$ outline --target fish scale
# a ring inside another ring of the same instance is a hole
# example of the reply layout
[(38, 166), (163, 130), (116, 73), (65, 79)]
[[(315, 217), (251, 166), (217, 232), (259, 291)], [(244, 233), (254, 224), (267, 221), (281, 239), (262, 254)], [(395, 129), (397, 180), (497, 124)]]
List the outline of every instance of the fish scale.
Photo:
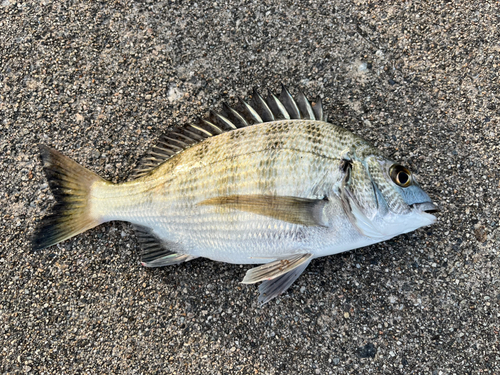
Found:
[(42, 159), (49, 183), (58, 202), (52, 215), (45, 218), (35, 235), (33, 247), (39, 249), (49, 246), (105, 222), (115, 220), (127, 221), (134, 225), (142, 248), (142, 263), (149, 267), (172, 265), (200, 257), (236, 264), (265, 264), (248, 270), (243, 283), (261, 282), (259, 302), (266, 303), (287, 289), (304, 270), (312, 259), (373, 244), (433, 223), (436, 218), (427, 212), (437, 209), (408, 170), (383, 156), (380, 151), (349, 131), (325, 121), (321, 100), (312, 105), (301, 92), (296, 101), (284, 86), (279, 98), (271, 93), (266, 100), (254, 91), (252, 105), (242, 101), (240, 109), (234, 109), (225, 104), (223, 115), (212, 112), (209, 119), (177, 128), (161, 136), (158, 143), (138, 166), (131, 181), (114, 185), (46, 146), (41, 146)]

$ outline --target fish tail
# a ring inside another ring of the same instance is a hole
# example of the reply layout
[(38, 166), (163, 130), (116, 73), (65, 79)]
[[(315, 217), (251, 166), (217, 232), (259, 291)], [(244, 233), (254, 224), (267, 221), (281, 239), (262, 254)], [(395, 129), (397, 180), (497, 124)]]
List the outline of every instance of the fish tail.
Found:
[(101, 177), (58, 152), (44, 145), (39, 146), (45, 173), (50, 187), (56, 201), (52, 214), (45, 217), (36, 230), (32, 240), (32, 250), (37, 251), (58, 243), (94, 227), (102, 223), (99, 219), (92, 216), (89, 203), (90, 193), (94, 182), (106, 182)]

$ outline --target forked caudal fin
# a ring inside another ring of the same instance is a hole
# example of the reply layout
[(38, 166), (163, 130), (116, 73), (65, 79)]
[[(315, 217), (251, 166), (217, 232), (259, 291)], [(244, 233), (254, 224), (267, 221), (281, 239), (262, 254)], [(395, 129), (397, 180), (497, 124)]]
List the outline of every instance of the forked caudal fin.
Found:
[(52, 214), (44, 218), (35, 233), (32, 242), (32, 250), (37, 251), (58, 243), (94, 227), (101, 223), (90, 215), (89, 194), (94, 183), (98, 181), (104, 181), (101, 177), (80, 165), (71, 159), (44, 145), (39, 146), (45, 173), (56, 202)]

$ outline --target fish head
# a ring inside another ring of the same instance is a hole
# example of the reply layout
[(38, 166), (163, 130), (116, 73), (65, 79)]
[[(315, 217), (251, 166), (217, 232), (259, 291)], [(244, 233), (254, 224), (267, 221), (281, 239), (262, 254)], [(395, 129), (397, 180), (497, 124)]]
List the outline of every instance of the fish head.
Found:
[(436, 221), (436, 217), (432, 213), (440, 210), (432, 201), (428, 194), (419, 186), (415, 175), (406, 167), (389, 159), (382, 157), (372, 157), (367, 160), (368, 171), (374, 183), (375, 196), (376, 196), (378, 209), (381, 220), (380, 224), (383, 228), (385, 232), (395, 232), (395, 235), (412, 231), (420, 227), (430, 225)]
[(348, 194), (349, 208), (353, 223), (361, 233), (371, 237), (381, 237), (388, 238), (415, 230), (423, 226), (431, 225), (436, 221), (436, 217), (431, 214), (439, 210), (428, 195), (418, 184), (415, 176), (408, 168), (380, 155), (371, 155), (358, 162), (353, 162), (350, 181), (345, 190)]

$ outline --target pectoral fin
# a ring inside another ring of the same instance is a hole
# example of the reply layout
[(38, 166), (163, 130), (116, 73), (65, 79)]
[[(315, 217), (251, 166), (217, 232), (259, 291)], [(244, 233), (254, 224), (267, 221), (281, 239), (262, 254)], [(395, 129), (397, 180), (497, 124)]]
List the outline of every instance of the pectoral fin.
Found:
[(295, 224), (310, 226), (327, 226), (327, 221), (323, 210), (327, 200), (300, 198), (301, 197), (283, 196), (261, 195), (233, 195), (231, 196), (216, 197), (205, 200), (199, 203), (199, 205), (208, 205), (224, 207), (257, 214), (265, 216)]

